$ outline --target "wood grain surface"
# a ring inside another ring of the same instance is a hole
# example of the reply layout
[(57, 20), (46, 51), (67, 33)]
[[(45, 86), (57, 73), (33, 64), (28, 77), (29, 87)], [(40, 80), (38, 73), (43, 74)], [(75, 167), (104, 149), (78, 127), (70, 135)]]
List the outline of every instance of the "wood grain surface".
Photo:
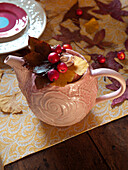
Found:
[(69, 139), (66, 141), (41, 151), (28, 156), (15, 162), (5, 166), (5, 170), (92, 170), (90, 169), (97, 170), (105, 170), (109, 169), (116, 170), (128, 170), (128, 116), (125, 116), (125, 117), (102, 126), (94, 129), (90, 131)]

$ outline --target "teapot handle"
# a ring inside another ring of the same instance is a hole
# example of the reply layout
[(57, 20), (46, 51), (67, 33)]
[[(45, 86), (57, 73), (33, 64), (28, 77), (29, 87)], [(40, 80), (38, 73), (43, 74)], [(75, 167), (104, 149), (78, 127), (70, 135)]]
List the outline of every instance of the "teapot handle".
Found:
[(111, 77), (117, 80), (121, 85), (121, 87), (116, 91), (112, 92), (108, 94), (106, 94), (96, 98), (96, 100), (95, 104), (97, 104), (101, 102), (103, 102), (107, 100), (111, 100), (117, 98), (122, 95), (125, 91), (126, 87), (126, 83), (123, 77), (117, 72), (111, 69), (104, 68), (100, 68), (98, 69), (93, 69), (95, 70), (91, 69), (90, 72), (91, 70), (91, 74), (93, 77), (97, 77), (104, 76)]

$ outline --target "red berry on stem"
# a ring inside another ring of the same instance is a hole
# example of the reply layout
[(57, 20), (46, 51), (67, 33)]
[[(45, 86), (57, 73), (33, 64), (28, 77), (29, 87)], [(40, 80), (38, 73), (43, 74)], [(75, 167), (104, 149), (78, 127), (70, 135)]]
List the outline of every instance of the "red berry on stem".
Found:
[(55, 46), (51, 46), (51, 51), (54, 52), (58, 53), (59, 55), (62, 51), (62, 49), (60, 45), (59, 44)]
[(105, 63), (106, 59), (103, 55), (99, 55), (97, 58), (98, 62), (101, 63)]
[(72, 49), (72, 46), (69, 44), (64, 44), (62, 48), (65, 49)]
[(53, 63), (53, 64), (58, 62), (60, 59), (59, 55), (55, 52), (51, 52), (48, 56), (48, 58), (49, 62)]
[(55, 47), (53, 46), (51, 46), (51, 51), (54, 52), (55, 52)]
[(83, 12), (82, 9), (77, 9), (76, 12), (77, 15), (80, 16), (84, 13)]
[(59, 77), (59, 72), (57, 70), (53, 69), (49, 70), (47, 74), (50, 81), (54, 81), (58, 79)]
[(125, 58), (125, 53), (121, 51), (117, 53), (117, 56), (119, 60), (124, 60)]
[(68, 68), (66, 64), (62, 62), (63, 63), (59, 63), (57, 66), (58, 71), (61, 73), (65, 73), (66, 72)]
[(55, 48), (55, 52), (59, 54), (62, 52), (62, 49), (60, 45), (58, 44)]

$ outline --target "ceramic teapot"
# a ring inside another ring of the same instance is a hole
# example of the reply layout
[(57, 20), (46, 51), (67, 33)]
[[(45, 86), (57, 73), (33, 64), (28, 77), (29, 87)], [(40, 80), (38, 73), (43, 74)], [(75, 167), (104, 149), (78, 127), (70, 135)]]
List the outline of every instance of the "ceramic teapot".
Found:
[[(117, 72), (111, 69), (102, 68), (98, 69), (93, 69), (89, 66), (87, 70), (84, 74), (78, 81), (68, 84), (64, 87), (52, 86), (45, 87), (41, 89), (37, 89), (35, 83), (35, 74), (28, 70), (27, 68), (23, 67), (24, 59), (19, 57), (9, 55), (4, 62), (13, 68), (16, 74), (19, 84), (19, 86), (27, 101), (30, 108), (35, 115), (42, 121), (48, 124), (61, 127), (65, 126), (69, 126), (79, 122), (87, 115), (94, 105), (104, 101), (116, 98), (122, 95), (126, 89), (126, 85), (125, 81), (121, 75)], [(97, 76), (106, 76), (114, 78), (120, 82), (121, 86), (117, 91), (101, 96), (97, 98), (98, 84)], [(82, 55), (72, 50), (67, 49), (66, 51), (70, 54), (75, 55), (84, 59)]]

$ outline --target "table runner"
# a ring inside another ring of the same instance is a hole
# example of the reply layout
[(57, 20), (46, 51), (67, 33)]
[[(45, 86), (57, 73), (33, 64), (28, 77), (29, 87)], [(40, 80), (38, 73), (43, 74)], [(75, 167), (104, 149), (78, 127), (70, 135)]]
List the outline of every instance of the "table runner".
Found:
[[(46, 124), (40, 121), (32, 112), (28, 107), (27, 103), (19, 88), (15, 73), (11, 68), (3, 64), (5, 56), (1, 56), (0, 61), (0, 97), (18, 94), (16, 101), (18, 104), (22, 105), (22, 113), (15, 114), (7, 113), (0, 112), (0, 157), (4, 166), (19, 159), (31, 154), (49, 147), (66, 140), (72, 137), (82, 133), (99, 126), (120, 118), (128, 114), (128, 101), (126, 100), (121, 104), (113, 108), (111, 106), (112, 101), (109, 101), (96, 105), (84, 119), (80, 122), (72, 126), (63, 128), (55, 127)], [(71, 34), (75, 31), (80, 30), (81, 35), (86, 35), (90, 38), (94, 37), (94, 33), (90, 34), (86, 32), (85, 26), (86, 20), (79, 17), (80, 27), (73, 22), (71, 18), (63, 21), (65, 14), (70, 11), (71, 7), (78, 2), (75, 0), (62, 0), (64, 1), (54, 0), (54, 4), (52, 0), (47, 1), (43, 0), (39, 2), (42, 5), (46, 12), (48, 20), (46, 28), (43, 34), (40, 39), (44, 40), (52, 45), (58, 44), (62, 44), (64, 42), (61, 40), (56, 38), (56, 35), (64, 35), (66, 38), (66, 30), (70, 30)], [(99, 30), (104, 28), (106, 31), (106, 41), (111, 41), (119, 45), (118, 46), (110, 48), (103, 50), (95, 46), (91, 48), (84, 48), (87, 44), (84, 40), (77, 41), (78, 37), (76, 35), (76, 41), (73, 40), (70, 44), (72, 45), (73, 49), (85, 55), (85, 51), (95, 53), (106, 55), (109, 51), (120, 50), (125, 49), (124, 42), (127, 37), (125, 30), (127, 26), (128, 21), (128, 17), (122, 17), (125, 22), (121, 22), (113, 18), (109, 15), (100, 15), (89, 12), (93, 15), (98, 18)], [(106, 82), (102, 76), (98, 81), (99, 87), (98, 96), (112, 92), (108, 89), (104, 85), (111, 84), (110, 80), (106, 79)], [(90, 0), (84, 1), (80, 0), (77, 5), (81, 8), (91, 6), (96, 7), (96, 1)], [(121, 73), (126, 80), (128, 77), (128, 72), (126, 71)], [(128, 4), (127, 0), (122, 0), (121, 2), (123, 6), (127, 6)], [(64, 31), (62, 31), (62, 27), (67, 29)], [(107, 3), (111, 2), (109, 0)]]

